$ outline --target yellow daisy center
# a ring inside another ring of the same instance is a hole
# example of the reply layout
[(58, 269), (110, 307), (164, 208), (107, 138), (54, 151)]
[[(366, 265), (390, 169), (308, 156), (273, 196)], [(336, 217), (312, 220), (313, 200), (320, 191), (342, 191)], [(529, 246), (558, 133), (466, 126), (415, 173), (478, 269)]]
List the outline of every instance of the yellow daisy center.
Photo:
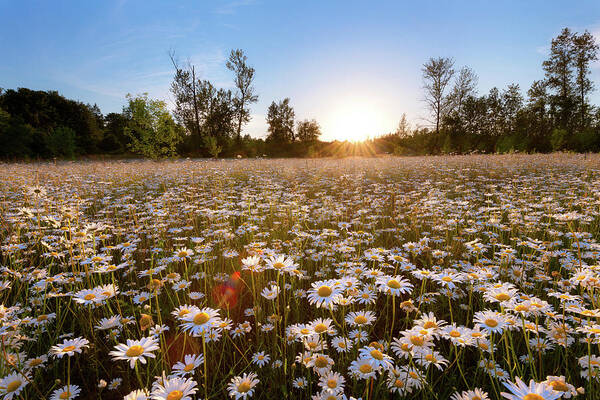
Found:
[(144, 352), (144, 348), (142, 346), (138, 345), (133, 345), (125, 352), (126, 356), (131, 357), (135, 357), (139, 356)]
[(16, 391), (22, 384), (23, 383), (19, 380), (16, 380), (7, 385), (6, 390), (8, 393)]
[(382, 353), (378, 350), (372, 350), (370, 353), (373, 358), (377, 360), (383, 360), (383, 353)]
[(364, 364), (359, 367), (360, 372), (367, 374), (372, 372), (372, 369), (371, 365), (368, 364)]
[(321, 323), (320, 323), (316, 325), (314, 329), (316, 333), (320, 333), (319, 334), (324, 332), (327, 331), (327, 328), (325, 324)]
[(93, 300), (96, 296), (92, 293), (90, 293), (84, 296), (84, 300)]
[(367, 323), (367, 319), (366, 317), (362, 315), (359, 315), (355, 317), (354, 322), (361, 325)]
[(203, 312), (201, 312), (196, 315), (193, 320), (194, 324), (198, 325), (202, 325), (209, 321), (210, 317), (207, 313)]
[(71, 345), (69, 346), (67, 346), (63, 348), (63, 352), (69, 352), (75, 350), (75, 346)]
[(194, 363), (190, 363), (186, 365), (184, 365), (186, 366), (182, 369), (187, 372), (191, 371), (195, 368), (195, 364)]
[(422, 326), (426, 329), (437, 328), (437, 324), (435, 322), (431, 321), (428, 321)]
[(492, 328), (497, 326), (498, 325), (498, 321), (490, 318), (491, 319), (486, 319), (484, 322), (487, 326), (492, 327)]
[(328, 364), (327, 358), (320, 356), (315, 359), (315, 366), (318, 368), (323, 368), (327, 366)]
[(183, 392), (179, 390), (176, 390), (172, 391), (167, 395), (166, 400), (180, 400), (183, 396)]
[(237, 390), (240, 393), (244, 393), (248, 392), (251, 388), (250, 384), (248, 382), (244, 381), (238, 385)]
[(418, 336), (414, 335), (416, 336), (411, 336), (410, 339), (411, 343), (416, 346), (423, 346), (424, 342), (424, 338), (420, 336)]
[(66, 391), (62, 393), (61, 393), (59, 397), (59, 399), (69, 399), (69, 398), (71, 395), (70, 391)]
[(328, 286), (322, 286), (317, 290), (317, 294), (321, 297), (327, 297), (331, 295), (332, 293), (332, 289)]
[(191, 312), (187, 309), (183, 309), (179, 311), (178, 316), (181, 317), (185, 316), (186, 315)]
[(510, 300), (511, 297), (506, 293), (500, 293), (496, 295), (495, 298), (500, 301), (505, 301)]
[(334, 379), (329, 379), (327, 382), (327, 386), (332, 389), (336, 388), (337, 386), (337, 381)]
[(393, 289), (397, 289), (401, 288), (401, 285), (399, 281), (395, 279), (390, 279), (387, 284), (388, 286), (389, 287)]
[(545, 398), (540, 395), (533, 393), (532, 393), (525, 395), (523, 398), (523, 400), (545, 400), (543, 399)]

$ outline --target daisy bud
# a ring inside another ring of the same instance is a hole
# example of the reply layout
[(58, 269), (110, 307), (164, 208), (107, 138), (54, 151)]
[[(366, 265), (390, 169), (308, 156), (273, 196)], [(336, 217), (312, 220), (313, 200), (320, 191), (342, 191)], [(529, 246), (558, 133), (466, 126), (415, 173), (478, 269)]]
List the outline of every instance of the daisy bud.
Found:
[(160, 289), (163, 285), (163, 284), (160, 280), (156, 279), (152, 279), (148, 284), (146, 287), (150, 290), (156, 290)]
[(144, 331), (151, 327), (153, 324), (153, 320), (151, 316), (147, 314), (142, 314), (142, 315), (139, 321), (140, 327), (141, 330)]

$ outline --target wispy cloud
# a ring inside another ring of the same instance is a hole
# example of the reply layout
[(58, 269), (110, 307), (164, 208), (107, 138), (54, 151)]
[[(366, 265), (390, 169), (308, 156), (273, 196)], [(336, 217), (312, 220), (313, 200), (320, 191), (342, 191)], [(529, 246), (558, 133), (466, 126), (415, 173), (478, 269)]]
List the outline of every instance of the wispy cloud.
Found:
[(255, 4), (257, 2), (254, 0), (236, 0), (222, 5), (218, 7), (214, 10), (214, 13), (219, 14), (234, 14), (239, 8)]

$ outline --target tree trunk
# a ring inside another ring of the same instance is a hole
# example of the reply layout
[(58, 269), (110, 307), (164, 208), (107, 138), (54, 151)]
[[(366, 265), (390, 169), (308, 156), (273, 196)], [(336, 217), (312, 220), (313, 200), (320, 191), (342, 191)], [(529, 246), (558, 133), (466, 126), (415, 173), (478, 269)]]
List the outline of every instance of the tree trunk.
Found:
[(238, 118), (237, 136), (236, 137), (238, 144), (240, 143), (241, 135), (241, 130), (243, 115), (244, 105), (244, 101), (242, 100), (240, 107), (240, 112)]
[(196, 67), (192, 66), (192, 82), (193, 100), (193, 104), (195, 116), (195, 124), (196, 134), (199, 141), (200, 135), (200, 127), (199, 114), (197, 102), (196, 87), (195, 68)]

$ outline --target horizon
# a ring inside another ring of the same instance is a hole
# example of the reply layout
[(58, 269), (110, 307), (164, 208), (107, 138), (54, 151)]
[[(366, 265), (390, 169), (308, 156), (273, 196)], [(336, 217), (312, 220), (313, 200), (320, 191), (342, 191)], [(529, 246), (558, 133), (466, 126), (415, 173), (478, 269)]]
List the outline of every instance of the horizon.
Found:
[[(546, 58), (551, 39), (565, 26), (577, 31), (589, 30), (600, 41), (600, 2), (584, 1), (566, 10), (561, 2), (541, 2), (490, 4), (447, 3), (423, 5), (386, 3), (373, 7), (357, 2), (341, 3), (281, 4), (277, 2), (243, 0), (203, 4), (183, 3), (174, 5), (153, 1), (140, 6), (128, 1), (116, 1), (99, 4), (61, 2), (33, 4), (0, 3), (0, 12), (6, 17), (0, 35), (8, 40), (0, 41), (0, 49), (11, 62), (0, 65), (4, 88), (26, 87), (36, 90), (55, 90), (69, 98), (99, 106), (103, 113), (121, 112), (126, 103), (125, 95), (148, 92), (150, 97), (165, 100), (172, 107), (172, 96), (168, 91), (174, 72), (167, 53), (173, 49), (181, 61), (188, 59), (200, 69), (202, 79), (209, 79), (218, 87), (233, 88), (233, 76), (224, 65), (231, 49), (242, 48), (248, 57), (248, 63), (256, 69), (255, 85), (259, 100), (251, 106), (252, 119), (242, 133), (264, 139), (267, 129), (265, 115), (270, 102), (289, 97), (296, 112), (296, 120), (316, 118), (323, 131), (322, 140), (357, 141), (393, 132), (404, 112), (413, 125), (427, 126), (427, 112), (422, 100), (421, 66), (431, 57), (453, 57), (456, 69), (469, 65), (479, 76), (479, 94), (485, 94), (493, 87), (504, 88), (511, 83), (518, 83), (523, 96), (534, 80), (543, 78), (542, 61)], [(592, 66), (591, 80), (598, 86), (600, 78), (600, 61)], [(347, 130), (359, 126), (361, 137), (347, 137)], [(597, 90), (590, 95), (590, 103), (600, 103), (600, 94)]]

